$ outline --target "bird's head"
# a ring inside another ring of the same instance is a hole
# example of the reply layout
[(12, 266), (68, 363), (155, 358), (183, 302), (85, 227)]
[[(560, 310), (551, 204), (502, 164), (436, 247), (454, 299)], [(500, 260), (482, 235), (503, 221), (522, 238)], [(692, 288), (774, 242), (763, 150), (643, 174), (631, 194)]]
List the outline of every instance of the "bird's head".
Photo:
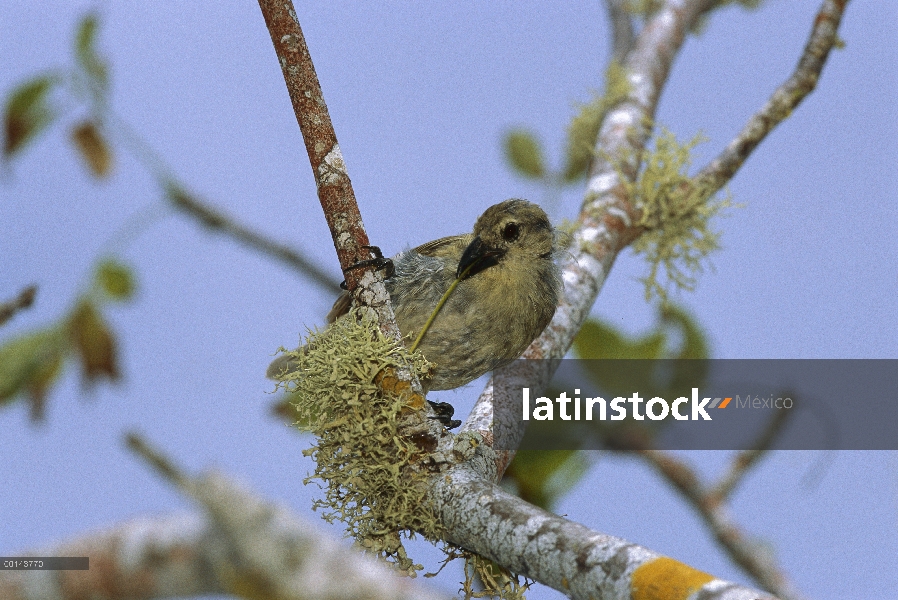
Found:
[(543, 259), (551, 260), (555, 247), (555, 234), (547, 215), (539, 206), (525, 200), (511, 199), (489, 207), (478, 219), (473, 230), (474, 238), (463, 253), (457, 269), (457, 277), (468, 271), (465, 276), (469, 276), (497, 264), (507, 256), (514, 258), (538, 260)]

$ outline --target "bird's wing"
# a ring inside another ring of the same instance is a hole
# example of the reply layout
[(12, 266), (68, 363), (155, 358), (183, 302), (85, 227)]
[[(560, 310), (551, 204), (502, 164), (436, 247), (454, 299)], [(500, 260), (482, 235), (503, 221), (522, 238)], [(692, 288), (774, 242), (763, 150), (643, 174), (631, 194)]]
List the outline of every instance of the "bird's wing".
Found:
[(336, 300), (332, 308), (327, 315), (326, 319), (328, 323), (333, 323), (338, 318), (348, 313), (351, 306), (351, 297), (349, 292), (344, 291)]
[(448, 236), (431, 241), (414, 248), (412, 251), (425, 256), (436, 257), (460, 257), (464, 249), (471, 241), (473, 237), (471, 234), (463, 235)]

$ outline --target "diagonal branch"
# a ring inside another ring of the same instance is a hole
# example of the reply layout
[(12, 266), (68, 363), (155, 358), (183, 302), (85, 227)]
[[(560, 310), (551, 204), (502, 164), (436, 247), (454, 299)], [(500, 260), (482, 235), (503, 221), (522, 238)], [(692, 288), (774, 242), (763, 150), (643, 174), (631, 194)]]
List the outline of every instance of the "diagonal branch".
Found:
[(804, 98), (814, 90), (832, 48), (838, 44), (838, 28), (848, 0), (826, 0), (816, 16), (810, 36), (794, 72), (773, 94), (762, 109), (750, 119), (739, 134), (734, 138), (723, 152), (700, 171), (696, 178), (699, 185), (709, 190), (717, 190), (723, 187), (736, 173), (753, 151), (776, 126), (788, 117)]
[(16, 313), (30, 307), (33, 303), (37, 290), (37, 286), (31, 285), (22, 290), (16, 297), (11, 300), (0, 303), (0, 327), (11, 319)]
[(333, 292), (338, 290), (339, 283), (321, 268), (288, 246), (273, 240), (241, 224), (214, 207), (201, 201), (194, 196), (179, 189), (171, 188), (168, 195), (172, 205), (186, 214), (195, 218), (204, 226), (224, 234), (253, 249), (283, 262), (307, 276), (325, 291)]
[[(259, 5), (271, 36), (297, 120), (301, 130), (312, 169), (320, 202), (328, 224), (339, 260), (355, 305), (373, 312), (385, 337), (401, 344), (402, 338), (382, 276), (373, 265), (355, 269), (356, 263), (369, 259), (369, 242), (337, 139), (307, 45), (291, 0), (259, 0)], [(424, 392), (412, 368), (408, 366), (396, 372), (397, 382), (389, 382), (396, 392), (411, 391), (410, 404), (428, 407), (423, 411), (414, 411), (403, 431), (410, 434), (424, 436), (435, 444), (447, 434), (438, 421), (428, 418), (434, 414), (424, 400)]]
[(396, 340), (402, 339), (381, 277), (368, 277), (362, 289), (358, 289), (364, 273), (375, 274), (374, 267), (348, 270), (350, 266), (370, 258), (368, 248), (369, 242), (337, 139), (307, 45), (291, 1), (259, 0), (259, 4), (274, 46), (306, 147), (320, 201), (348, 287), (362, 304), (375, 310), (384, 333)]
[(740, 529), (713, 490), (706, 490), (691, 467), (671, 454), (659, 451), (650, 450), (637, 453), (650, 464), (672, 485), (686, 498), (701, 517), (717, 540), (735, 562), (757, 581), (764, 589), (768, 590), (784, 600), (801, 598), (800, 594), (775, 562), (770, 552), (751, 539)]
[(765, 429), (749, 450), (739, 452), (733, 461), (729, 470), (714, 487), (706, 494), (711, 504), (717, 504), (726, 500), (750, 469), (764, 456), (768, 453), (776, 439), (783, 429), (791, 415), (791, 411), (777, 411)]
[(133, 433), (129, 438), (129, 446), (167, 480), (201, 504), (206, 514), (156, 516), (139, 518), (50, 547), (28, 552), (23, 556), (88, 556), (90, 570), (56, 572), (0, 570), (0, 598), (7, 600), (118, 598), (138, 600), (227, 594), (232, 597), (296, 600), (311, 598), (401, 600), (445, 598), (414, 581), (401, 577), (377, 561), (345, 546), (284, 507), (268, 502), (220, 473), (213, 472), (197, 477), (189, 476)]

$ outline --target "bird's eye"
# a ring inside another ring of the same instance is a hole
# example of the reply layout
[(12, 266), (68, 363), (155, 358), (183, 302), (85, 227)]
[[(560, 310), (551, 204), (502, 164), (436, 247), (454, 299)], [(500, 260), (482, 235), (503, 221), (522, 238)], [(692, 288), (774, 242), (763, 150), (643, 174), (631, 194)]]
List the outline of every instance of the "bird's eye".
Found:
[(508, 223), (505, 227), (502, 233), (503, 239), (507, 242), (514, 242), (519, 236), (519, 228), (518, 224), (514, 223)]

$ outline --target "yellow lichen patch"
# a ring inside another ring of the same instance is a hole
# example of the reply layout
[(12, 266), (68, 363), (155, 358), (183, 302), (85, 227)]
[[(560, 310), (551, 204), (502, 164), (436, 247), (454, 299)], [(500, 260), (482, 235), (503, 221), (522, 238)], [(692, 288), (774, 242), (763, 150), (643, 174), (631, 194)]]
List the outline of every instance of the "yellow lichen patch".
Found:
[(631, 590), (632, 600), (684, 600), (703, 586), (714, 579), (714, 577), (668, 557), (661, 557), (644, 564), (637, 568), (632, 575)]

